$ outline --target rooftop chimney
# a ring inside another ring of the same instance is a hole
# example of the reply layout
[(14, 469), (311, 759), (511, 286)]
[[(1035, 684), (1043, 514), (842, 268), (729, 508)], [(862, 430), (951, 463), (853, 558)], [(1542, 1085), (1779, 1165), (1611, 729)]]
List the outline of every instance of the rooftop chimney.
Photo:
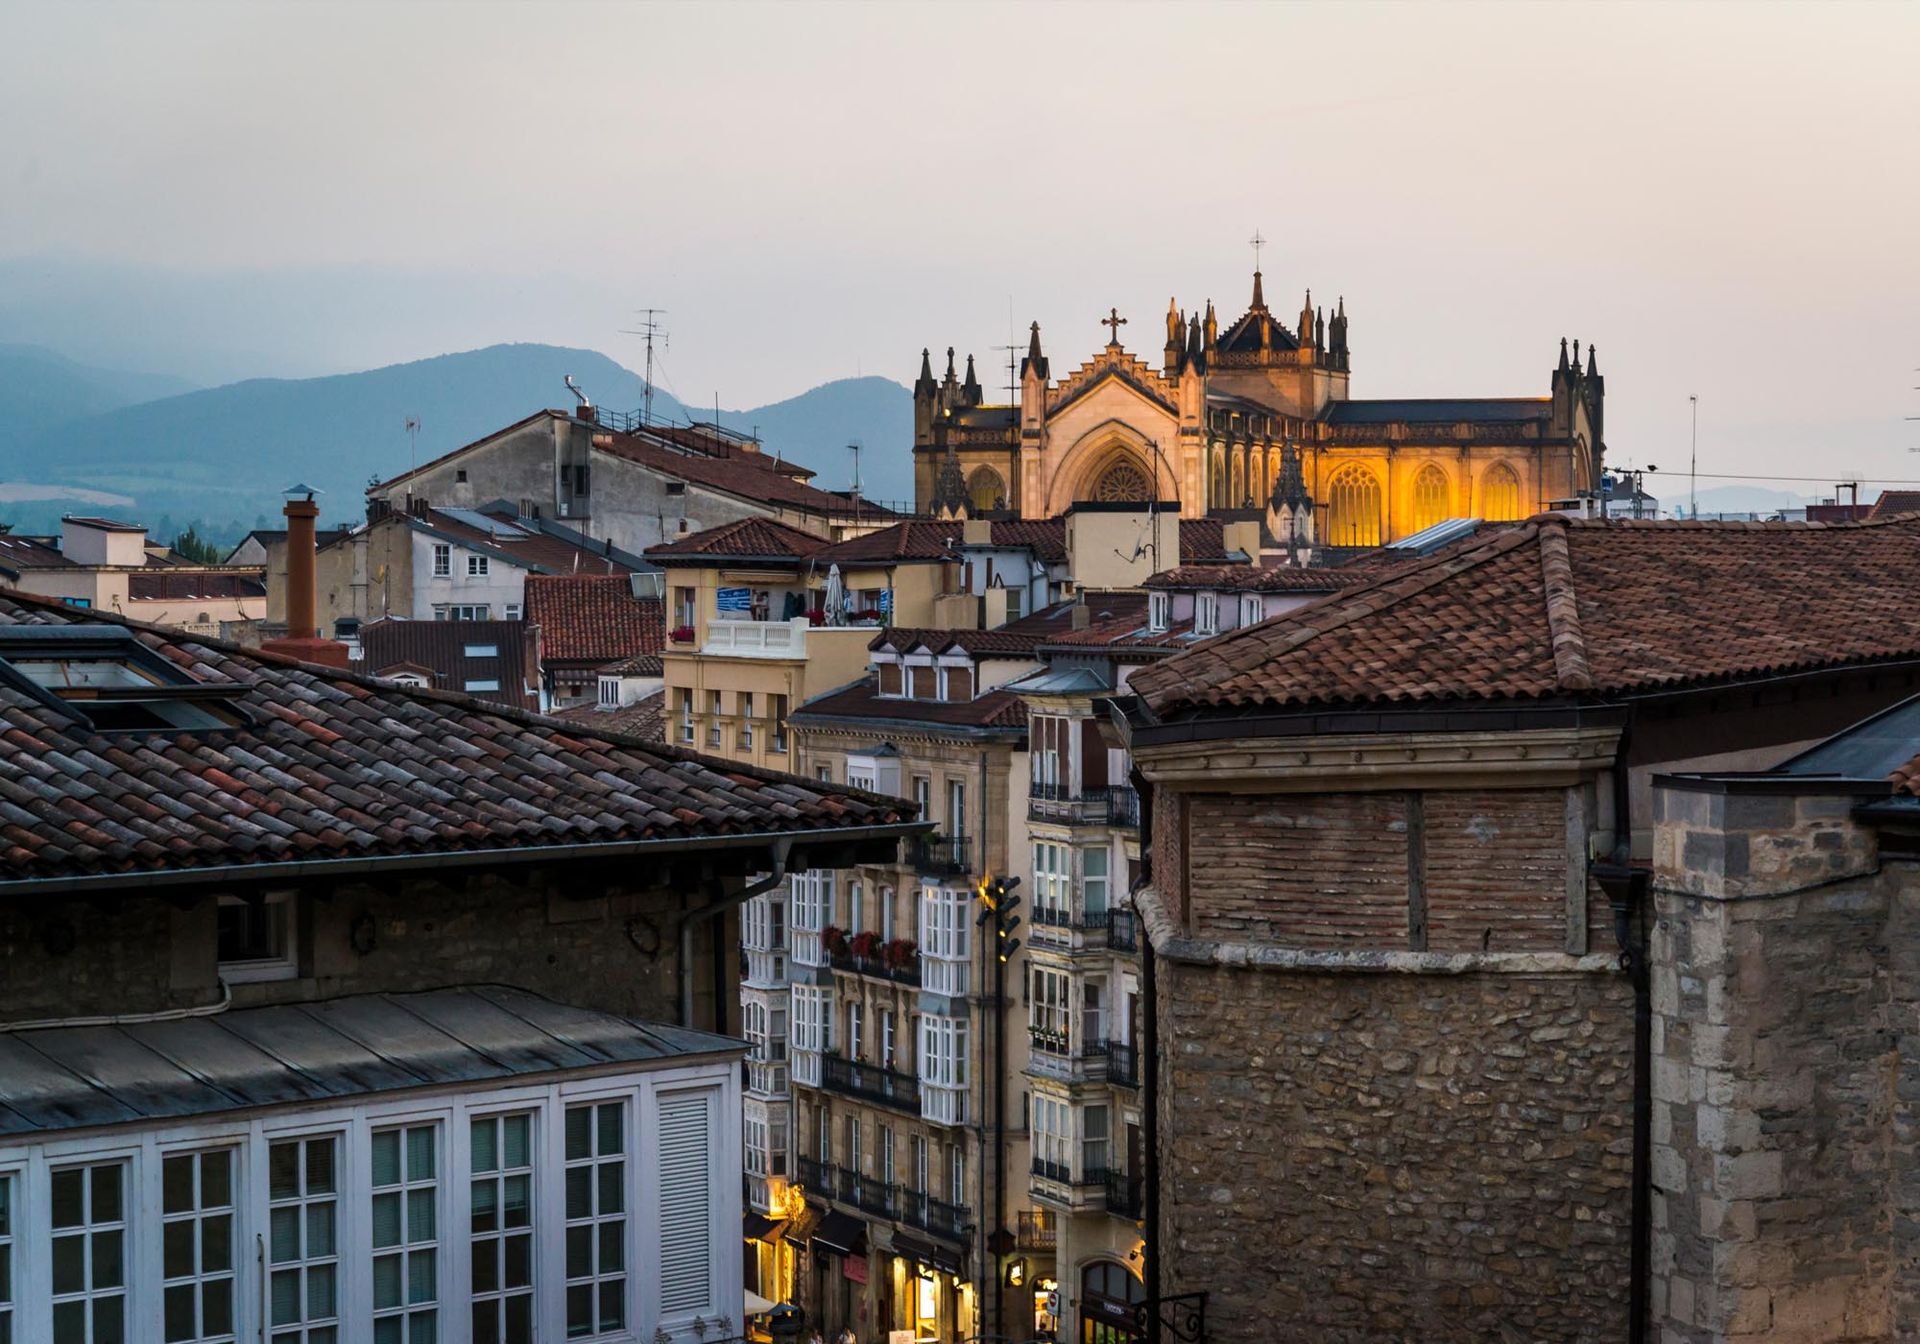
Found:
[(346, 669), (349, 665), (348, 647), (334, 640), (320, 638), (316, 622), (316, 520), (320, 510), (313, 497), (318, 491), (301, 483), (285, 491), (287, 501), (283, 509), (287, 524), (287, 633), (284, 638), (262, 642), (262, 650), (306, 661)]

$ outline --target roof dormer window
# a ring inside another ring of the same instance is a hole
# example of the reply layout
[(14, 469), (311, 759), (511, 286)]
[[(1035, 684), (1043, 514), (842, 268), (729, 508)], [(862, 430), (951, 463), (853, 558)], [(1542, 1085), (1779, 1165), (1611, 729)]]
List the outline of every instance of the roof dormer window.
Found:
[(1169, 629), (1170, 601), (1169, 593), (1155, 591), (1149, 594), (1148, 628), (1150, 633), (1164, 633)]
[(1207, 637), (1218, 633), (1218, 595), (1211, 593), (1201, 593), (1196, 596), (1195, 603), (1194, 630), (1196, 635)]
[(1259, 594), (1248, 593), (1241, 595), (1238, 625), (1242, 627), (1258, 624), (1264, 617), (1264, 600)]
[(244, 685), (198, 682), (117, 626), (68, 625), (0, 627), (0, 677), (102, 733), (194, 731), (239, 726), (244, 717), (225, 703), (245, 693)]

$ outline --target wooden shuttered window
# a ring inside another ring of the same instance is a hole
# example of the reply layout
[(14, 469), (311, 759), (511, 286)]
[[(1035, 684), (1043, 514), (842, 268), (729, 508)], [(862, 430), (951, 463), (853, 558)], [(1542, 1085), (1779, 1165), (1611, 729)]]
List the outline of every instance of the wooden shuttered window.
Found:
[(659, 1102), (658, 1164), (660, 1199), (659, 1239), (661, 1272), (660, 1305), (662, 1317), (709, 1313), (713, 1308), (715, 1268), (712, 1262), (714, 1192), (709, 1154), (713, 1127), (711, 1094), (666, 1095)]
[(886, 663), (879, 667), (879, 687), (881, 695), (897, 696), (902, 693), (902, 669), (898, 664)]
[(969, 667), (949, 667), (947, 671), (948, 700), (955, 702), (969, 702), (973, 697), (973, 669)]
[(936, 669), (930, 666), (916, 666), (907, 669), (910, 680), (910, 697), (915, 699), (937, 700), (937, 690)]

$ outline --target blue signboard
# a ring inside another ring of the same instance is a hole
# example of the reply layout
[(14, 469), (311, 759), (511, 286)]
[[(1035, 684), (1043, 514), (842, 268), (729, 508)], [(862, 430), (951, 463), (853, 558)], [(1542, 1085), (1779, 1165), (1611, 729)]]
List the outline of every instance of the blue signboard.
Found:
[(752, 598), (751, 589), (746, 587), (720, 587), (717, 593), (717, 611), (724, 615), (739, 615), (746, 616), (751, 614)]

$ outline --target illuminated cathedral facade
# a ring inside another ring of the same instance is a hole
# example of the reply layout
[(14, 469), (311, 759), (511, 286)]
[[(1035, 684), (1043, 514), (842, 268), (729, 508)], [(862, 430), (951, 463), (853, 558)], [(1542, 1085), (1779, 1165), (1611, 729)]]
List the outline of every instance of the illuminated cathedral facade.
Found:
[(1344, 300), (1328, 315), (1308, 298), (1291, 324), (1269, 311), (1257, 270), (1249, 310), (1222, 330), (1210, 302), (1189, 314), (1170, 301), (1159, 368), (1127, 350), (1119, 335), (1127, 320), (1110, 311), (1105, 349), (1055, 381), (1035, 323), (1021, 368), (1018, 406), (988, 404), (969, 356), (961, 378), (949, 348), (944, 379), (936, 379), (927, 351), (914, 387), (916, 506), (920, 512), (1055, 517), (1080, 500), (1177, 500), (1183, 516), (1262, 517), (1276, 543), (1303, 539), (1322, 547), (1374, 547), (1459, 516), (1508, 521), (1597, 490), (1603, 461), (1603, 381), (1593, 354), (1563, 340), (1548, 395), (1540, 397), (1361, 400), (1348, 396), (1352, 360)]

